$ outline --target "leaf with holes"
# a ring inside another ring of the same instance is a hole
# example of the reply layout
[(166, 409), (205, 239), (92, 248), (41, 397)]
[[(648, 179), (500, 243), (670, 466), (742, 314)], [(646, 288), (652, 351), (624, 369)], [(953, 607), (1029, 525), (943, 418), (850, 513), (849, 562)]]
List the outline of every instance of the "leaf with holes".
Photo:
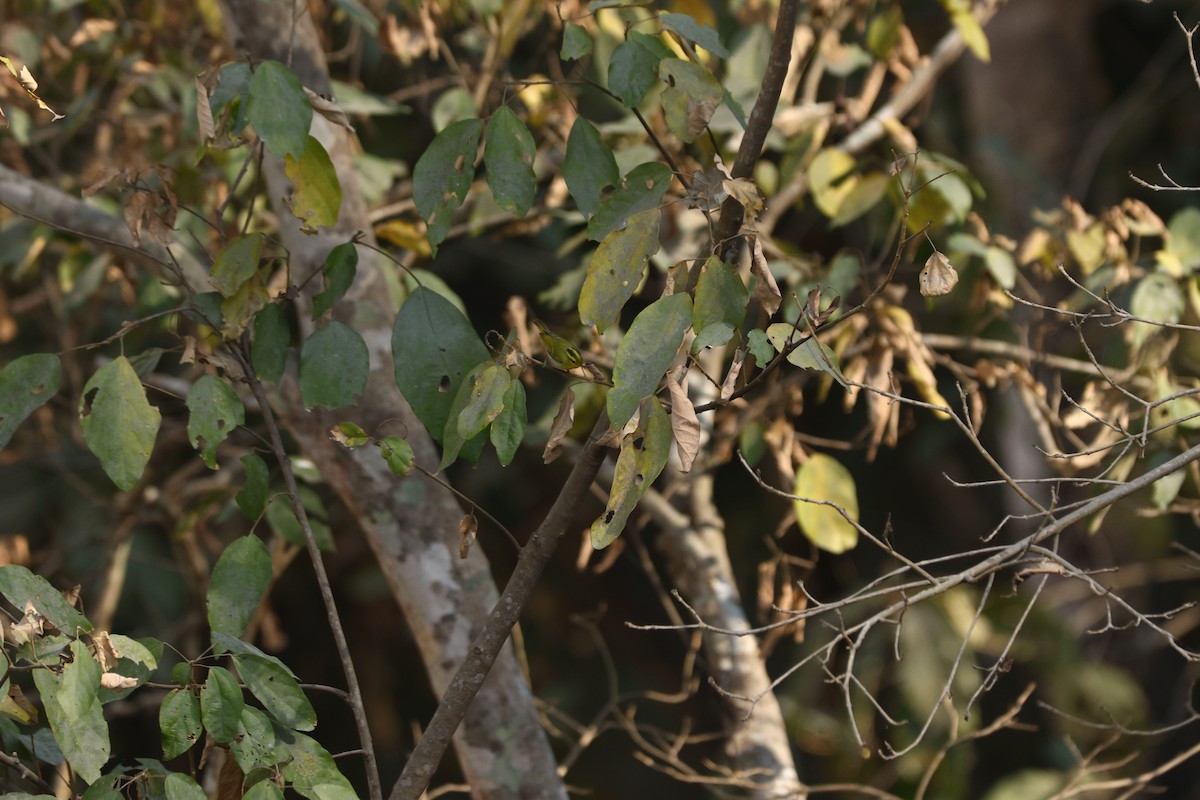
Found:
[(670, 167), (657, 162), (649, 162), (635, 167), (626, 175), (618, 189), (609, 197), (603, 201), (588, 224), (588, 238), (597, 241), (603, 240), (609, 233), (624, 226), (631, 217), (640, 212), (657, 208), (673, 177)]
[(619, 430), (629, 421), (642, 399), (654, 393), (682, 343), (684, 333), (691, 325), (692, 311), (691, 299), (685, 294), (676, 294), (661, 298), (641, 312), (635, 319), (618, 346), (615, 358), (613, 377), (614, 388), (609, 391), (606, 401), (610, 419), (614, 427)]
[(814, 453), (803, 463), (797, 473), (793, 490), (795, 496), (794, 507), (797, 520), (805, 536), (820, 549), (836, 554), (845, 552), (856, 546), (858, 531), (853, 522), (858, 522), (859, 512), (855, 482), (849, 471), (835, 459), (825, 454)]
[(197, 696), (187, 689), (173, 689), (165, 697), (159, 710), (159, 722), (164, 760), (170, 760), (189, 750), (199, 739), (202, 733), (200, 706)]
[(397, 314), (393, 328), (392, 343), (396, 383), (417, 416), (434, 439), (442, 443), (451, 406), (467, 373), (477, 365), (489, 359), (489, 352), (465, 316), (449, 301), (432, 290), (423, 287), (415, 290), (408, 298)]
[(682, 142), (691, 143), (705, 130), (713, 115), (724, 99), (724, 89), (712, 74), (701, 65), (675, 58), (661, 60), (659, 67), (660, 78), (669, 84), (661, 96), (661, 104), (668, 127)]
[(660, 213), (656, 207), (632, 215), (623, 229), (613, 231), (606, 236), (591, 258), (580, 294), (579, 303), (580, 320), (585, 324), (595, 324), (602, 333), (618, 321), (621, 310), (637, 289), (649, 259), (659, 248)]
[(235, 658), (239, 675), (252, 694), (261, 702), (267, 713), (285, 726), (294, 730), (311, 730), (316, 726), (317, 718), (314, 710), (296, 679), (286, 670), (271, 660), (251, 655), (240, 655)]
[(189, 391), (186, 402), (189, 412), (189, 420), (187, 430), (189, 442), (200, 451), (202, 461), (211, 469), (216, 469), (216, 447), (236, 428), (245, 422), (244, 408), (236, 393), (225, 381), (211, 374), (200, 377)]
[(150, 457), (161, 419), (161, 413), (147, 401), (145, 391), (129, 361), (123, 356), (119, 356), (96, 372), (85, 384), (80, 411), (82, 434), (89, 447), (98, 457), (105, 472), (121, 490), (129, 491), (137, 484)]
[(0, 373), (0, 451), (5, 448), (19, 424), (57, 393), (61, 380), (61, 367), (58, 357), (53, 354), (31, 354), (13, 360)]
[(507, 106), (501, 106), (493, 115), (487, 125), (484, 160), (489, 186), (498, 205), (516, 217), (523, 217), (528, 211), (533, 202), (536, 188), (535, 177), (532, 167), (536, 151), (532, 135), (523, 121)]
[(366, 344), (358, 333), (344, 324), (334, 321), (312, 334), (302, 347), (299, 370), (299, 383), (305, 407), (310, 408), (318, 405), (334, 408), (352, 403), (364, 390), (369, 370), (369, 356)]
[(637, 428), (623, 438), (605, 511), (590, 527), (590, 541), (596, 550), (606, 548), (617, 539), (638, 502), (665, 467), (671, 449), (672, 429), (669, 417), (656, 398), (648, 397), (640, 404), (641, 411)]
[(440, 132), (419, 159), (413, 170), (413, 197), (418, 212), (427, 223), (427, 237), (434, 254), (449, 230), (453, 213), (464, 202), (474, 176), (474, 161), (484, 121), (474, 118), (455, 122)]
[(581, 116), (577, 116), (569, 134), (562, 169), (562, 173), (570, 193), (580, 210), (589, 216), (595, 213), (599, 207), (603, 191), (606, 187), (618, 185), (621, 176), (613, 153), (603, 142), (597, 129)]

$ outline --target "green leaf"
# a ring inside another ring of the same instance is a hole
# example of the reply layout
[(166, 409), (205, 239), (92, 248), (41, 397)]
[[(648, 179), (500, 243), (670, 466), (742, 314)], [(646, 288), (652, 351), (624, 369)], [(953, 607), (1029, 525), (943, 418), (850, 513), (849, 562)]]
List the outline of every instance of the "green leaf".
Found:
[(207, 795), (201, 787), (189, 776), (179, 773), (171, 773), (166, 776), (164, 788), (167, 800), (207, 800)]
[(201, 715), (204, 727), (217, 742), (230, 742), (237, 736), (241, 713), (244, 706), (244, 699), (236, 678), (227, 670), (221, 667), (211, 667), (205, 684), (201, 690), (200, 699)]
[(610, 233), (623, 226), (630, 217), (639, 212), (657, 207), (673, 178), (673, 172), (665, 165), (656, 161), (635, 166), (625, 177), (620, 187), (608, 198), (601, 203), (597, 211), (588, 224), (588, 238), (594, 241), (600, 241)]
[[(984, 62), (990, 61), (990, 49), (988, 41), (980, 23), (970, 9), (961, 7), (951, 11), (951, 21), (958, 30), (967, 46), (978, 59)], [(949, 5), (944, 0), (943, 5)]]
[(656, 82), (658, 78), (657, 70), (660, 57), (636, 40), (628, 40), (618, 45), (611, 57), (608, 72), (608, 89), (619, 98), (626, 107), (633, 108), (640, 104), (646, 93)]
[[(243, 800), (283, 800), (284, 796), (279, 787), (271, 779), (264, 779), (253, 785), (243, 796)], [(247, 771), (244, 766), (242, 771)]]
[(80, 410), (82, 434), (89, 447), (99, 459), (105, 472), (121, 490), (129, 491), (135, 487), (149, 460), (161, 419), (158, 409), (148, 403), (145, 392), (132, 367), (124, 356), (120, 356), (99, 369), (85, 384)]
[(474, 162), (484, 121), (477, 119), (466, 119), (451, 124), (437, 135), (414, 167), (413, 176), (414, 201), (418, 212), (427, 223), (427, 236), (434, 254), (449, 230), (453, 213), (465, 200), (474, 176)]
[(580, 210), (589, 216), (595, 213), (599, 207), (604, 188), (617, 185), (620, 180), (620, 173), (613, 153), (603, 142), (597, 129), (581, 116), (577, 116), (569, 135), (563, 163), (562, 172), (570, 193)]
[(670, 84), (661, 94), (661, 104), (668, 127), (682, 142), (691, 143), (702, 134), (725, 95), (723, 87), (709, 71), (701, 65), (675, 58), (661, 60), (659, 67), (660, 78)]
[[(269, 717), (261, 711), (250, 706), (243, 707), (239, 727), (239, 734), (230, 744), (231, 753), (245, 774), (258, 767), (273, 767), (279, 759), (274, 751), (277, 742), (273, 725)], [(256, 787), (263, 784), (274, 785), (270, 780), (263, 780)], [(253, 790), (244, 797), (252, 797)], [(274, 795), (282, 798), (282, 794)]]
[(918, 231), (930, 224), (939, 226), (963, 221), (972, 208), (972, 192), (962, 175), (951, 169), (959, 169), (955, 166), (931, 159), (925, 159), (917, 164), (915, 182), (918, 189), (909, 202), (909, 213), (908, 226), (911, 231)]
[(390, 471), (397, 475), (404, 476), (408, 475), (413, 466), (414, 454), (411, 445), (400, 436), (390, 435), (380, 441), (380, 453)]
[(623, 229), (613, 231), (604, 238), (590, 260), (579, 298), (579, 311), (581, 320), (585, 325), (595, 324), (602, 333), (618, 321), (622, 308), (635, 292), (641, 280), (648, 260), (659, 248), (660, 211), (655, 207), (633, 214)]
[(107, 671), (119, 676), (133, 679), (137, 683), (133, 686), (111, 689), (102, 687), (97, 696), (103, 705), (122, 699), (147, 682), (156, 669), (163, 650), (162, 641), (148, 637), (139, 641), (120, 634), (112, 634), (109, 638), (113, 649), (118, 655), (117, 664)]
[(527, 422), (526, 392), (520, 380), (511, 380), (507, 389), (503, 401), (503, 411), (492, 423), (490, 431), (490, 439), (497, 452), (499, 462), (503, 467), (510, 464), (523, 438)]
[(808, 170), (810, 191), (819, 210), (830, 218), (836, 217), (842, 204), (854, 187), (854, 183), (849, 177), (855, 167), (856, 162), (853, 156), (840, 149), (830, 147), (822, 150), (815, 156)]
[(446, 299), (426, 288), (418, 288), (408, 298), (397, 315), (393, 330), (392, 344), (396, 383), (417, 416), (436, 440), (442, 443), (451, 406), (466, 374), (475, 366), (489, 359), (489, 353), (465, 316)]
[(306, 147), (313, 111), (312, 106), (298, 78), (289, 68), (276, 61), (265, 61), (256, 68), (250, 81), (247, 113), (251, 124), (270, 152), (277, 157), (302, 155)]
[(282, 668), (272, 661), (251, 655), (241, 655), (236, 657), (238, 671), (248, 689), (262, 703), (268, 714), (287, 727), (298, 730), (311, 730), (316, 726), (317, 718), (314, 710), (295, 678)]
[(240, 636), (256, 611), (273, 576), (271, 558), (265, 546), (259, 538), (251, 534), (234, 541), (224, 550), (213, 569), (206, 600), (207, 616), (211, 630)]
[(320, 142), (309, 135), (299, 159), (289, 154), (285, 156), (285, 173), (292, 184), (294, 191), (287, 203), (292, 213), (301, 223), (301, 232), (315, 234), (318, 227), (331, 227), (337, 223), (342, 201), (342, 187), (328, 153)]
[(813, 337), (807, 335), (788, 323), (774, 323), (767, 328), (766, 335), (776, 351), (781, 353), (789, 346), (798, 342), (802, 343), (788, 353), (787, 360), (794, 365), (803, 369), (813, 369), (827, 373), (845, 387), (847, 382), (840, 372), (840, 365), (833, 350)]
[(123, 796), (115, 790), (114, 785), (119, 776), (110, 773), (110, 775), (104, 777), (100, 780), (91, 784), (82, 796), (82, 800), (124, 800)]
[(201, 451), (202, 461), (211, 469), (216, 469), (216, 448), (233, 430), (245, 422), (244, 408), (236, 393), (226, 382), (209, 373), (200, 377), (188, 392), (186, 403), (189, 411), (188, 438), (193, 447)]
[(233, 238), (218, 252), (212, 267), (210, 281), (223, 297), (228, 298), (235, 294), (242, 285), (257, 273), (265, 239), (262, 234), (254, 233)]
[(342, 775), (331, 755), (313, 739), (300, 733), (294, 733), (288, 749), (293, 759), (283, 768), (283, 776), (297, 793), (310, 800), (330, 800), (333, 796), (339, 800), (343, 797), (353, 800), (357, 797), (347, 779)]
[(500, 415), (504, 408), (504, 399), (513, 380), (507, 369), (501, 365), (493, 363), (483, 369), (471, 389), (467, 404), (457, 418), (458, 431), (464, 440), (470, 440), (480, 433)]
[(1170, 220), (1164, 249), (1176, 258), (1182, 271), (1190, 273), (1200, 268), (1200, 208), (1187, 207), (1174, 214)]
[(245, 477), (245, 484), (235, 497), (235, 501), (240, 509), (252, 520), (256, 520), (263, 514), (266, 504), (268, 485), (268, 469), (266, 464), (259, 455), (250, 454), (241, 459)]
[(797, 473), (793, 493), (798, 499), (794, 501), (795, 515), (804, 535), (818, 548), (835, 554), (846, 552), (856, 545), (858, 533), (856, 527), (841, 514), (839, 508), (852, 520), (857, 522), (859, 513), (855, 483), (849, 471), (835, 459), (822, 453), (813, 453), (801, 466)]
[[(1179, 322), (1186, 306), (1186, 301), (1178, 283), (1167, 275), (1160, 272), (1152, 272), (1139, 281), (1133, 291), (1129, 309), (1133, 315), (1149, 320), (1170, 324)], [(1135, 347), (1139, 347), (1152, 335), (1161, 330), (1160, 326), (1139, 322), (1133, 322), (1130, 331), (1131, 344)]]
[(877, 60), (886, 62), (891, 56), (892, 51), (899, 41), (902, 27), (904, 22), (903, 10), (896, 4), (883, 9), (871, 16), (867, 26), (866, 39), (866, 48)]
[[(468, 372), (458, 390), (450, 407), (447, 424), (443, 434), (443, 454), (438, 468), (440, 472), (454, 462), (460, 455), (473, 464), (477, 462), (485, 439), (481, 437), (474, 439), (463, 435), (459, 424), (459, 420), (470, 404), (476, 388), (487, 368), (496, 366), (489, 359)], [(467, 447), (471, 441), (475, 442), (474, 446)]]
[(199, 701), (195, 694), (186, 689), (174, 689), (167, 693), (159, 710), (159, 721), (164, 760), (171, 760), (189, 750), (199, 739), (202, 733), (201, 713)]
[(487, 126), (484, 156), (487, 179), (495, 200), (500, 207), (517, 217), (523, 217), (528, 211), (534, 200), (536, 188), (535, 176), (532, 167), (536, 151), (532, 135), (523, 121), (507, 106), (501, 106), (492, 116)]
[(74, 660), (62, 666), (59, 674), (43, 669), (34, 670), (34, 680), (40, 694), (56, 742), (73, 769), (88, 783), (98, 780), (102, 769), (110, 754), (109, 732), (97, 694), (100, 687), (101, 668), (82, 641), (75, 640), (69, 645)]
[(614, 428), (620, 431), (632, 416), (641, 400), (654, 392), (681, 345), (684, 332), (690, 327), (692, 316), (692, 300), (685, 294), (675, 294), (661, 298), (638, 314), (617, 348), (613, 374), (614, 388), (609, 391), (606, 402), (609, 416)]
[(701, 47), (722, 59), (730, 58), (730, 52), (721, 44), (717, 31), (710, 26), (701, 24), (689, 15), (680, 13), (669, 13), (661, 15), (661, 21), (664, 27), (680, 36), (680, 37)]
[(564, 28), (563, 41), (560, 52), (560, 57), (565, 60), (573, 60), (581, 58), (591, 53), (593, 48), (593, 41), (590, 35), (583, 27), (575, 23), (567, 23)]
[(278, 383), (283, 374), (291, 341), (290, 331), (287, 323), (282, 305), (278, 303), (269, 303), (258, 312), (254, 319), (253, 340), (251, 348), (251, 357), (253, 368), (260, 379), (274, 383)]
[(318, 405), (334, 408), (353, 403), (365, 388), (369, 370), (369, 356), (367, 347), (361, 336), (351, 328), (337, 321), (332, 321), (312, 334), (302, 347), (299, 370), (299, 383), (305, 407), (310, 408)]
[(892, 180), (881, 172), (872, 172), (859, 176), (854, 176), (846, 182), (850, 185), (850, 190), (841, 201), (837, 213), (830, 222), (833, 227), (838, 227), (849, 223), (871, 210), (884, 198)]
[(1010, 290), (1015, 287), (1017, 272), (1017, 268), (1012, 253), (1000, 247), (993, 245), (987, 247), (984, 257), (984, 261), (986, 268), (998, 285), (1002, 288)]
[[(701, 346), (721, 345), (728, 341), (734, 330), (741, 325), (744, 319), (749, 296), (748, 290), (734, 266), (725, 263), (713, 255), (702, 267), (696, 291), (692, 322), (692, 326), (697, 333), (697, 341), (704, 340)], [(721, 330), (723, 338), (716, 340), (704, 337), (704, 331), (715, 325), (724, 325)]]
[(348, 448), (355, 448), (363, 446), (370, 441), (370, 437), (362, 427), (350, 421), (344, 421), (337, 424), (330, 432), (331, 438)]
[(220, 308), (223, 319), (222, 335), (227, 339), (235, 339), (240, 335), (262, 309), (270, 303), (270, 297), (267, 287), (269, 276), (269, 270), (260, 270), (244, 283), (243, 283), (236, 293), (222, 301)]
[(353, 242), (347, 242), (338, 245), (332, 249), (326, 257), (323, 269), (327, 288), (313, 297), (313, 320), (317, 319), (327, 310), (333, 307), (346, 293), (352, 284), (355, 277), (358, 260), (358, 252)]
[(640, 414), (637, 428), (623, 438), (605, 511), (590, 527), (590, 541), (596, 550), (605, 548), (618, 538), (637, 503), (665, 467), (669, 456), (672, 442), (672, 430), (669, 416), (655, 397), (647, 397), (640, 403)]
[(61, 379), (61, 367), (58, 357), (52, 354), (31, 354), (14, 359), (0, 373), (0, 452), (6, 447), (17, 427), (34, 411), (57, 393)]
[[(291, 507), (290, 502), (285, 495), (278, 495), (267, 505), (265, 513), (268, 525), (285, 540), (302, 547), (306, 546), (306, 538), (302, 528)], [(309, 523), (319, 550), (329, 552), (335, 550), (331, 532), (327, 524), (313, 515), (317, 513), (325, 513), (318, 497), (305, 487), (300, 487), (300, 493), (303, 505), (309, 516)]]
[(754, 329), (749, 332), (747, 339), (748, 343), (747, 346), (749, 354), (754, 356), (760, 368), (766, 365), (774, 358), (776, 351), (765, 332), (759, 329)]
[(62, 594), (44, 578), (19, 565), (0, 566), (0, 592), (17, 610), (23, 610), (27, 603), (32, 603), (38, 612), (64, 633), (74, 634), (78, 631), (89, 632), (93, 629), (91, 623), (65, 599)]

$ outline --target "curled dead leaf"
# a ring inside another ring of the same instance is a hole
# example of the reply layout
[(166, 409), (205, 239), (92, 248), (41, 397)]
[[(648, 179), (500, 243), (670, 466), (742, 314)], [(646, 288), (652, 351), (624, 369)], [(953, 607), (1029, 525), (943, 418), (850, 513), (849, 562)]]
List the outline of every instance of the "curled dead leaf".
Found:
[(109, 672), (104, 672), (101, 677), (100, 684), (102, 688), (113, 690), (121, 690), (135, 687), (139, 684), (136, 678), (122, 676), (118, 674)]
[(686, 389), (673, 378), (666, 380), (671, 400), (670, 420), (681, 472), (685, 473), (689, 472), (699, 450), (700, 438), (700, 425), (693, 404), (688, 397)]
[(472, 511), (461, 518), (459, 526), (459, 553), (460, 559), (464, 559), (468, 556), (471, 546), (476, 542), (478, 527), (478, 520)]
[(945, 295), (951, 292), (958, 282), (958, 274), (945, 255), (935, 250), (926, 263), (919, 276), (919, 286), (921, 294), (926, 297), (933, 297)]
[(561, 453), (562, 443), (574, 423), (575, 412), (573, 391), (568, 387), (560, 400), (559, 407), (551, 426), (549, 438), (544, 450), (543, 457), (544, 463), (552, 463)]

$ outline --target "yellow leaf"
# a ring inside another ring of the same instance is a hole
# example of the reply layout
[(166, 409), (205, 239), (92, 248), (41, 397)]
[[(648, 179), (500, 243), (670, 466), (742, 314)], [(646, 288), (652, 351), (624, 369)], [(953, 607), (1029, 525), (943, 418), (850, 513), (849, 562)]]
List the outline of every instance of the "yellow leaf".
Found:
[(990, 49), (988, 41), (976, 17), (967, 9), (954, 11), (951, 18), (953, 23), (960, 33), (966, 45), (979, 60), (986, 62), (990, 61)]
[(810, 456), (798, 470), (793, 492), (796, 518), (804, 535), (817, 547), (831, 553), (843, 553), (853, 548), (857, 542), (858, 531), (856, 525), (859, 515), (856, 487), (852, 475), (835, 459), (827, 455), (818, 453)]
[(604, 549), (618, 538), (637, 503), (665, 467), (669, 455), (672, 438), (671, 424), (667, 414), (655, 397), (648, 397), (641, 402), (638, 426), (623, 438), (616, 466), (609, 498), (605, 511), (593, 524), (590, 530), (590, 539), (595, 550)]

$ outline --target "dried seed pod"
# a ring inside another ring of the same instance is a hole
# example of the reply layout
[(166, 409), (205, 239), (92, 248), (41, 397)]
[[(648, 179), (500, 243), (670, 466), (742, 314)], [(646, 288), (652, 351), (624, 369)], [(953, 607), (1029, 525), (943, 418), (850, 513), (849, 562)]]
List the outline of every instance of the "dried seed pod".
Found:
[(926, 297), (942, 296), (951, 292), (958, 282), (958, 273), (943, 254), (935, 250), (926, 262), (919, 276), (919, 286), (921, 294)]

